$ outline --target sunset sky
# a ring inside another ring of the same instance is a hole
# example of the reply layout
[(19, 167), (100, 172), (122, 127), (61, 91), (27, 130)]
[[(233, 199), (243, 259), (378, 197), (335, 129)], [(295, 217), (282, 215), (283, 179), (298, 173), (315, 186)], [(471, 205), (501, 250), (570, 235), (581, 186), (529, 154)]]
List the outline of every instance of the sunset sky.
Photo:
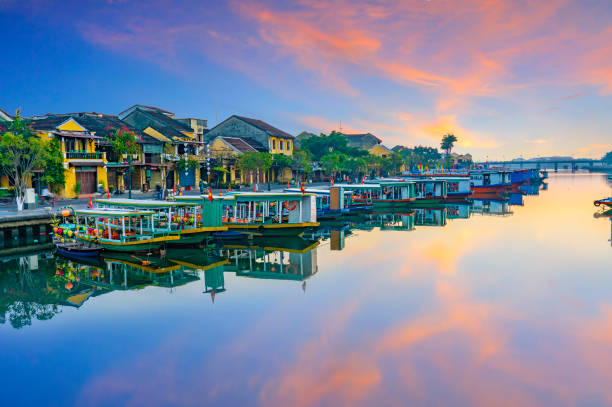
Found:
[(496, 159), (556, 154), (598, 158), (612, 149), (612, 2), (608, 0), (498, 1), (494, 0), (314, 1), (136, 1), (110, 0), (97, 2), (0, 0), (0, 29), (3, 34), (3, 57), (0, 66), (0, 108), (12, 113), (20, 106), (25, 116), (54, 112), (96, 111), (115, 114), (135, 103), (159, 106), (180, 116), (209, 119), (209, 128), (233, 113), (258, 118), (296, 135), (299, 131), (328, 132), (341, 126), (345, 132), (370, 132), (381, 138), (387, 146), (424, 144), (437, 146), (443, 133), (454, 132), (459, 139), (457, 152), (470, 152), (478, 159)]

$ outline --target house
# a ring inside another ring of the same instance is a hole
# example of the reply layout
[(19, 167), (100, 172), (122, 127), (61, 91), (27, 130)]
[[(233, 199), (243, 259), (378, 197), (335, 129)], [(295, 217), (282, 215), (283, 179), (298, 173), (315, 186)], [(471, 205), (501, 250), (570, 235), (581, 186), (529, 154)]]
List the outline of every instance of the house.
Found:
[(258, 151), (246, 141), (240, 138), (234, 137), (217, 136), (209, 145), (210, 156), (213, 162), (211, 166), (225, 168), (229, 173), (223, 173), (222, 178), (222, 183), (248, 182), (253, 180), (246, 180), (246, 175), (242, 175), (236, 165), (236, 159), (241, 155), (247, 152), (253, 152)]
[(194, 135), (199, 142), (203, 141), (204, 134), (207, 130), (207, 120), (203, 119), (191, 118), (179, 118), (178, 121), (185, 124), (193, 130)]
[[(104, 154), (97, 150), (96, 141), (103, 138), (85, 125), (85, 120), (81, 119), (77, 120), (78, 114), (48, 114), (43, 116), (33, 117), (30, 122), (31, 129), (42, 138), (59, 140), (63, 157), (63, 164), (66, 171), (64, 186), (60, 188), (59, 195), (66, 198), (72, 198), (77, 196), (76, 185), (80, 182), (80, 194), (92, 194), (97, 190), (98, 182), (107, 185), (106, 158)], [(33, 178), (33, 186), (38, 192), (41, 188), (39, 176)]]
[[(168, 161), (173, 164), (168, 168), (165, 178), (162, 182), (162, 186), (171, 189), (177, 184), (186, 187), (195, 187), (206, 169), (204, 156), (202, 154), (202, 141), (198, 139), (200, 128), (203, 138), (205, 123), (202, 119), (183, 119), (183, 121), (174, 118), (174, 113), (156, 107), (144, 105), (135, 105), (117, 114), (119, 119), (146, 134), (163, 143), (165, 149), (163, 156), (164, 161)], [(199, 162), (199, 170), (192, 168), (187, 168), (183, 171), (177, 171), (177, 165), (180, 160), (195, 160)]]
[(347, 138), (349, 147), (357, 148), (359, 149), (368, 151), (370, 154), (384, 158), (392, 155), (394, 152), (382, 144), (382, 140), (370, 133), (354, 134), (350, 134), (340, 133)]
[(293, 150), (294, 136), (271, 125), (261, 120), (249, 118), (241, 116), (233, 115), (209, 130), (205, 136), (206, 140), (210, 142), (219, 136), (239, 138), (244, 140), (258, 151), (268, 152), (272, 154), (282, 154), (292, 156)]
[[(161, 156), (163, 152), (163, 142), (142, 132), (119, 119), (118, 116), (93, 112), (84, 112), (70, 115), (96, 135), (101, 137), (96, 141), (97, 151), (103, 152), (106, 158), (107, 187), (117, 190), (141, 190), (145, 191), (153, 187), (163, 179), (165, 170), (161, 162)], [(126, 130), (134, 133), (140, 150), (132, 158), (131, 187), (128, 166), (128, 157), (123, 154), (117, 154), (107, 140), (107, 136), (119, 130)]]
[(458, 166), (464, 166), (471, 165), (473, 162), (471, 154), (463, 154), (463, 155), (456, 153), (451, 153), (449, 157), (450, 163), (451, 165)]
[(352, 134), (340, 133), (347, 138), (349, 147), (357, 148), (368, 151), (375, 146), (381, 144), (382, 140), (375, 136), (370, 133)]

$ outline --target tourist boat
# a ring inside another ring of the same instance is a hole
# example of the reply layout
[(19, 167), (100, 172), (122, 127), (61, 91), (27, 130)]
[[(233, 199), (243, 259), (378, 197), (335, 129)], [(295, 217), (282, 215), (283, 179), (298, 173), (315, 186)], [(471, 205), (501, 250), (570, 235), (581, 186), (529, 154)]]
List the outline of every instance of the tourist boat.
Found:
[(510, 178), (511, 171), (500, 169), (486, 169), (482, 170), (475, 170), (470, 172), (470, 187), (473, 193), (472, 198), (477, 199), (481, 196), (485, 196), (491, 194), (495, 195), (504, 194), (510, 192), (512, 188), (512, 184)]
[(594, 205), (596, 206), (600, 206), (602, 205), (610, 207), (612, 207), (612, 197), (604, 199), (594, 201)]
[(179, 240), (167, 242), (171, 244), (201, 244), (214, 233), (228, 230), (227, 226), (223, 226), (220, 211), (213, 211), (214, 201), (218, 201), (221, 197), (213, 197), (213, 203), (207, 200), (203, 203), (201, 198), (194, 197), (198, 199), (177, 199), (173, 201), (151, 200), (119, 199), (97, 199), (93, 201), (98, 207), (107, 208), (117, 208), (137, 210), (155, 211), (154, 220), (155, 231), (165, 231), (171, 236), (180, 236)]
[[(259, 193), (255, 192), (245, 193), (240, 192), (226, 195), (218, 201), (218, 207), (222, 217), (223, 225), (227, 227), (229, 232), (239, 232), (247, 235), (286, 236), (294, 236), (302, 234), (306, 229), (318, 226), (316, 210), (316, 195), (309, 193)], [(204, 207), (210, 198), (202, 197)]]
[[(447, 184), (447, 179), (440, 177), (420, 177), (416, 178), (404, 177), (405, 181), (414, 183), (415, 191), (415, 197), (411, 205), (416, 206), (432, 205), (439, 204), (448, 199)], [(458, 184), (463, 178), (455, 177), (456, 184)], [(464, 199), (468, 195), (467, 191), (463, 198)]]
[[(347, 190), (343, 191), (343, 199), (339, 200), (337, 194), (337, 189), (332, 190), (311, 188), (307, 188), (303, 191), (306, 193), (314, 194), (316, 198), (317, 218), (318, 221), (324, 220), (335, 219), (344, 214), (350, 212), (352, 191)], [(284, 189), (284, 192), (291, 193), (302, 193), (301, 189), (297, 188)]]
[(353, 191), (352, 199), (352, 203), (358, 207), (362, 205), (370, 205), (376, 208), (384, 208), (403, 207), (415, 200), (415, 186), (414, 182), (399, 180), (378, 180), (360, 184), (351, 184), (335, 185), (336, 188), (349, 189)]
[[(421, 179), (430, 179), (444, 181), (446, 182), (446, 196), (440, 201), (447, 202), (464, 202), (473, 194), (470, 185), (470, 178), (466, 173), (461, 174), (438, 173), (434, 174), (402, 174), (402, 179), (411, 180), (416, 183)], [(423, 200), (418, 197), (419, 188), (417, 183), (416, 187), (417, 195), (415, 201)], [(433, 189), (438, 188), (434, 186)]]
[(74, 211), (75, 220), (74, 229), (74, 235), (77, 241), (97, 244), (106, 250), (117, 251), (125, 251), (129, 252), (154, 250), (158, 249), (168, 242), (180, 240), (180, 235), (171, 235), (167, 229), (156, 230), (155, 223), (156, 212), (105, 208), (97, 208), (95, 209), (82, 209)]

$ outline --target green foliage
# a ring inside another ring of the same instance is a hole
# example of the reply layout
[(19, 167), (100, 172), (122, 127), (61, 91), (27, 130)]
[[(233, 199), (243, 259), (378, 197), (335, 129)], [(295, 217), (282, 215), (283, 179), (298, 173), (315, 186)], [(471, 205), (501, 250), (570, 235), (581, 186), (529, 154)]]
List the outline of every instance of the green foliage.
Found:
[(137, 142), (141, 139), (137, 137), (134, 132), (130, 130), (126, 127), (122, 127), (121, 129), (107, 129), (109, 130), (106, 137), (108, 142), (112, 145), (114, 151), (119, 155), (125, 154), (130, 155), (138, 153), (139, 149)]
[(341, 133), (333, 131), (328, 135), (322, 134), (319, 136), (313, 136), (301, 140), (301, 149), (308, 151), (312, 155), (312, 159), (319, 162), (324, 156), (332, 152), (337, 152), (349, 155), (354, 157), (359, 156), (364, 156), (368, 154), (366, 151), (351, 147), (348, 146), (348, 139)]
[(609, 164), (612, 164), (612, 151), (609, 151), (602, 159), (603, 161)]
[(271, 154), (263, 152), (248, 152), (241, 155), (238, 159), (237, 164), (238, 168), (242, 170), (250, 171), (257, 170), (264, 172), (268, 170), (272, 165), (273, 158)]
[(47, 142), (44, 150), (42, 167), (45, 169), (41, 180), (50, 186), (51, 190), (57, 192), (58, 187), (64, 185), (65, 181), (65, 171), (61, 149), (61, 146), (58, 139), (54, 139)]
[(345, 155), (339, 152), (330, 152), (322, 157), (320, 161), (321, 161), (321, 165), (325, 172), (330, 175), (334, 176), (337, 172), (341, 170), (341, 163), (346, 159)]
[(405, 163), (409, 168), (414, 168), (421, 164), (425, 166), (433, 167), (440, 159), (441, 155), (436, 148), (429, 147), (423, 146), (417, 146), (413, 148), (403, 148), (399, 153), (402, 157), (404, 165)]
[(296, 171), (300, 173), (309, 174), (313, 172), (312, 164), (312, 160), (311, 156), (309, 152), (304, 150), (294, 150), (292, 160), (292, 166)]
[(291, 167), (293, 161), (291, 157), (283, 154), (274, 154), (272, 158), (272, 165), (273, 167), (282, 168), (287, 168)]
[(82, 187), (81, 182), (76, 182), (74, 186), (74, 193), (78, 196), (80, 194), (81, 190)]
[(450, 154), (455, 142), (457, 141), (457, 137), (453, 134), (449, 133), (449, 134), (444, 135), (441, 142), (441, 148), (446, 151), (447, 154)]
[(47, 142), (43, 140), (32, 132), (25, 121), (21, 119), (19, 110), (10, 125), (9, 129), (0, 139), (0, 162), (3, 173), (9, 177), (15, 187), (15, 193), (18, 210), (22, 210), (26, 187), (30, 184), (32, 177), (34, 168), (44, 165), (44, 161), (46, 146)]

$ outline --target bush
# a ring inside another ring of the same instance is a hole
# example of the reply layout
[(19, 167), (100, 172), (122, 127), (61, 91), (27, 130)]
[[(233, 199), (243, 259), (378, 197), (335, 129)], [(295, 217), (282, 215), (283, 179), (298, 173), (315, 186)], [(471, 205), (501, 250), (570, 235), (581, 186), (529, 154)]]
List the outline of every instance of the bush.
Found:
[(74, 191), (77, 196), (80, 195), (81, 189), (81, 182), (76, 182), (76, 184), (74, 186)]

